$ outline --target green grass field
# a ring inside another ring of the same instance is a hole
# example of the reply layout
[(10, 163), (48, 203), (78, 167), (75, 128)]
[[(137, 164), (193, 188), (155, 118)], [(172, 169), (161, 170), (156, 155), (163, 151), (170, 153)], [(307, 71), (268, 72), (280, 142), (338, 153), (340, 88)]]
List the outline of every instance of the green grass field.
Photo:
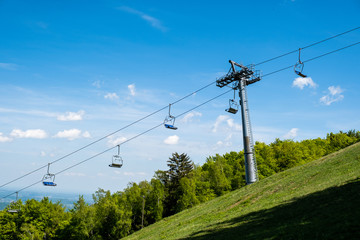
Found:
[(304, 165), (293, 168), (227, 194), (162, 220), (139, 231), (124, 239), (191, 239), (195, 240), (216, 239), (360, 239), (360, 142), (345, 149)]

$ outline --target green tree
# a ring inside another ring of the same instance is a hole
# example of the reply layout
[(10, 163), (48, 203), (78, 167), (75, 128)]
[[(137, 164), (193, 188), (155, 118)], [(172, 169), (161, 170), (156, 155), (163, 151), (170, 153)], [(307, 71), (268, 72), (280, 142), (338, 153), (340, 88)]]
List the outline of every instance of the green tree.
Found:
[(197, 198), (196, 193), (196, 188), (195, 179), (193, 178), (184, 177), (180, 179), (180, 184), (179, 189), (181, 193), (177, 202), (177, 207), (176, 211), (179, 212), (186, 209), (190, 208), (196, 205), (200, 202)]
[(61, 239), (77, 239), (81, 240), (90, 239), (94, 239), (94, 232), (95, 220), (94, 216), (95, 214), (94, 207), (88, 205), (85, 201), (83, 196), (79, 196), (79, 200), (74, 203), (74, 207), (70, 210), (71, 218), (70, 222), (61, 233)]
[(165, 202), (165, 217), (176, 213), (178, 208), (177, 205), (178, 200), (182, 194), (182, 190), (180, 186), (180, 180), (188, 175), (193, 169), (193, 163), (188, 155), (184, 153), (180, 154), (174, 152), (167, 162), (169, 168), (166, 172), (165, 186), (166, 190), (166, 194), (164, 204)]
[(214, 191), (211, 187), (211, 185), (209, 181), (209, 174), (208, 172), (203, 170), (202, 166), (197, 166), (195, 165), (194, 169), (191, 174), (194, 179), (195, 179), (196, 191), (196, 196), (200, 203), (201, 202), (205, 202), (210, 200), (216, 197)]
[(131, 227), (131, 211), (126, 206), (126, 197), (122, 194), (117, 194), (111, 195), (109, 191), (104, 191), (103, 189), (99, 189), (93, 196), (94, 201), (96, 225), (95, 227), (96, 233), (96, 239), (118, 239), (126, 236), (130, 233)]
[(226, 173), (228, 169), (228, 166), (226, 166), (226, 162), (224, 158), (224, 157), (221, 156), (217, 154), (217, 155), (213, 157), (209, 157), (206, 162), (203, 166), (203, 170), (208, 171), (209, 180), (211, 187), (216, 195), (219, 196), (231, 190), (231, 184), (230, 180), (226, 177)]
[(165, 196), (165, 187), (159, 179), (152, 178), (150, 183), (151, 187), (151, 191), (149, 193), (146, 199), (146, 208), (149, 213), (148, 219), (148, 223), (151, 224), (158, 221), (162, 219), (164, 207), (163, 209), (163, 203)]

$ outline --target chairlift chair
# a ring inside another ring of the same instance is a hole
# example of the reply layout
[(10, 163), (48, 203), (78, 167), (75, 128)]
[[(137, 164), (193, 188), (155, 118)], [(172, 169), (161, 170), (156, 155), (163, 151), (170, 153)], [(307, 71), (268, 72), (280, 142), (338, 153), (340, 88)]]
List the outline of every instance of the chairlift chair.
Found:
[(17, 213), (21, 210), (15, 209), (8, 209), (7, 212), (12, 213)]
[(236, 91), (237, 87), (235, 86), (233, 87), (234, 91), (234, 95), (233, 99), (229, 99), (229, 108), (224, 110), (228, 112), (230, 113), (235, 114), (238, 112), (239, 106), (237, 102), (235, 100), (236, 95)]
[(112, 163), (108, 165), (110, 166), (109, 167), (121, 168), (123, 165), (123, 160), (121, 156), (120, 155), (120, 145), (116, 145), (118, 146), (118, 153), (117, 155), (113, 155), (112, 159)]
[(299, 59), (297, 63), (295, 64), (294, 69), (295, 73), (299, 76), (303, 78), (305, 78), (308, 76), (302, 73), (304, 65), (304, 63), (300, 60), (300, 56), (301, 48), (299, 48)]
[(238, 112), (239, 106), (234, 99), (230, 99), (229, 102), (229, 108), (224, 110), (228, 112), (230, 113), (235, 114)]
[(57, 184), (55, 182), (55, 174), (53, 174), (49, 173), (50, 162), (49, 164), (48, 162), (48, 167), (47, 174), (44, 175), (42, 181), (43, 185), (46, 186), (57, 186)]
[[(20, 212), (21, 208), (20, 206), (20, 209), (13, 208), (15, 204), (14, 205), (14, 201), (12, 201), (11, 203), (12, 207), (11, 205), (10, 209), (7, 210), (7, 212), (12, 213), (16, 213)], [(16, 203), (18, 199), (18, 192), (16, 192)]]
[(164, 122), (164, 126), (169, 129), (175, 130), (179, 129), (175, 126), (174, 125), (175, 121), (175, 117), (170, 114), (171, 104), (169, 104), (169, 115), (165, 118)]

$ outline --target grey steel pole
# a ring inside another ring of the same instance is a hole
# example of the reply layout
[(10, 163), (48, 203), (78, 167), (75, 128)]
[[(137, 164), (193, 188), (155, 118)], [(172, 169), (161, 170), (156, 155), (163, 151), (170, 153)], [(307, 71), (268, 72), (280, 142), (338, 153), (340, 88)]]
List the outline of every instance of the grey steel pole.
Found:
[[(257, 166), (255, 156), (255, 152), (254, 148), (252, 131), (251, 127), (246, 89), (246, 86), (254, 83), (261, 80), (260, 73), (254, 72), (253, 65), (247, 67), (237, 63), (229, 59), (232, 68), (232, 72), (227, 74), (216, 81), (216, 85), (221, 88), (226, 86), (230, 84), (233, 84), (232, 88), (235, 90), (238, 89), (239, 93), (241, 109), (242, 117), (242, 122), (243, 136), (244, 148), (245, 170), (246, 184), (250, 184), (258, 181)], [(236, 72), (235, 66), (239, 67), (242, 69)], [(228, 111), (231, 113), (235, 113), (237, 112), (232, 112)]]
[(255, 182), (258, 180), (256, 163), (253, 144), (252, 139), (253, 139), (250, 120), (247, 95), (246, 90), (246, 78), (242, 78), (239, 82), (239, 93), (241, 109), (242, 121), (243, 136), (244, 150), (245, 168), (245, 172), (246, 184), (250, 184)]

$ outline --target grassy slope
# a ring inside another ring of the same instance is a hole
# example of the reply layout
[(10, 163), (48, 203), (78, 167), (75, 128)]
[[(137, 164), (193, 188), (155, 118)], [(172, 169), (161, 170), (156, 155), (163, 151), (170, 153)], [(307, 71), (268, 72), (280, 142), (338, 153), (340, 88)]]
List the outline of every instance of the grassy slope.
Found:
[(166, 218), (127, 237), (126, 239), (192, 239), (196, 240), (205, 239), (360, 239), (360, 142), (340, 151), (304, 165), (296, 167), (275, 175), (192, 208), (170, 217)]

